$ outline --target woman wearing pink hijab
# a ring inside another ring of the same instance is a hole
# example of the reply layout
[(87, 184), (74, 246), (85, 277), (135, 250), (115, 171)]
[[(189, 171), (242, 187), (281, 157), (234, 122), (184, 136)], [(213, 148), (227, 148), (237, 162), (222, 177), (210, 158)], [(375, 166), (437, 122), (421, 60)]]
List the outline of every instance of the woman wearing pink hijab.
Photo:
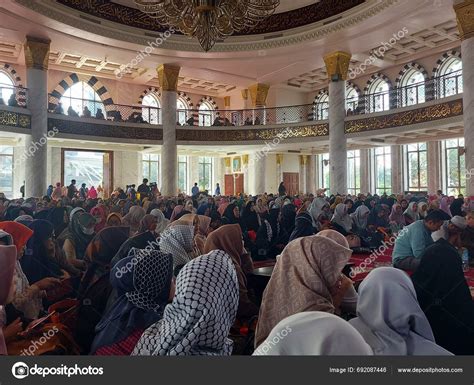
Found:
[(3, 306), (11, 302), (13, 294), (14, 294), (13, 277), (16, 264), (17, 251), (15, 245), (0, 245), (0, 355), (7, 355), (7, 350), (4, 337), (3, 330), (6, 320), (6, 315)]
[(448, 197), (445, 196), (441, 198), (440, 205), (440, 209), (446, 213), (451, 217), (452, 217), (451, 211), (450, 210), (448, 201)]

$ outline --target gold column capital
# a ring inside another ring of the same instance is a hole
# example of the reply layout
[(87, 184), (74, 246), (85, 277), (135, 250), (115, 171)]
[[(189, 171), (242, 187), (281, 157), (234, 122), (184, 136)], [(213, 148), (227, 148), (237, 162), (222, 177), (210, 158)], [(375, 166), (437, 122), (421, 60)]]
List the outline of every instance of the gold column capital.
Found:
[(299, 155), (300, 165), (303, 166), (307, 164), (309, 156), (307, 155)]
[(338, 51), (328, 54), (323, 57), (327, 70), (328, 78), (333, 81), (346, 80), (350, 62), (351, 54), (341, 51)]
[(256, 83), (256, 84), (249, 86), (248, 89), (252, 102), (252, 106), (255, 107), (262, 107), (266, 105), (266, 100), (270, 86), (265, 84), (260, 83)]
[(276, 161), (277, 165), (281, 165), (283, 161), (283, 154), (276, 154)]
[(33, 68), (43, 70), (47, 70), (48, 68), (49, 62), (50, 40), (31, 36), (27, 36), (24, 45), (24, 49), (25, 61), (27, 68)]
[(248, 98), (248, 89), (244, 89), (242, 90), (241, 91), (241, 95), (243, 100), (247, 100)]
[(474, 37), (474, 0), (465, 0), (465, 1), (458, 3), (453, 6), (456, 16), (457, 24), (461, 39), (464, 40), (469, 38)]
[(244, 154), (241, 156), (242, 160), (242, 164), (246, 166), (247, 165), (248, 165), (249, 156), (248, 154)]
[(175, 65), (167, 64), (163, 64), (157, 67), (158, 80), (162, 91), (177, 91), (178, 82), (180, 67)]
[(231, 165), (231, 158), (229, 157), (225, 157), (224, 160), (224, 164), (226, 168), (229, 168)]
[(225, 96), (224, 99), (224, 107), (226, 108), (230, 108), (231, 104), (231, 97), (229, 96)]

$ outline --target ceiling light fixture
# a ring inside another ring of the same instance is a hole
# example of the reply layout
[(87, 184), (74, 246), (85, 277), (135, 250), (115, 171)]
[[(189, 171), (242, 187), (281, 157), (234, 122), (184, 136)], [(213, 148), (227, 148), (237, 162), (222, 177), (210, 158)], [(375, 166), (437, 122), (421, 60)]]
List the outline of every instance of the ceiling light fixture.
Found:
[(260, 22), (270, 16), (280, 4), (280, 0), (134, 0), (139, 9), (163, 25), (176, 28), (187, 36), (197, 38), (202, 48), (207, 52), (214, 46), (217, 41), (221, 41), (237, 32), (254, 27)]

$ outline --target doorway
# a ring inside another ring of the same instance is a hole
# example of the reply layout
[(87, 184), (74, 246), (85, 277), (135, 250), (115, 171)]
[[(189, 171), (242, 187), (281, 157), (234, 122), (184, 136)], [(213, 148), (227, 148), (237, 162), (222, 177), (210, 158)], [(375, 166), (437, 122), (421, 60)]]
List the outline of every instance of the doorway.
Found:
[(113, 191), (113, 151), (101, 151), (77, 149), (62, 149), (61, 169), (62, 181), (63, 185), (68, 185), (72, 179), (76, 179), (76, 186), (80, 187), (84, 182), (88, 188), (101, 186), (104, 191), (104, 198), (108, 198)]
[(299, 173), (292, 173), (284, 172), (283, 175), (283, 180), (287, 195), (295, 195), (299, 194)]

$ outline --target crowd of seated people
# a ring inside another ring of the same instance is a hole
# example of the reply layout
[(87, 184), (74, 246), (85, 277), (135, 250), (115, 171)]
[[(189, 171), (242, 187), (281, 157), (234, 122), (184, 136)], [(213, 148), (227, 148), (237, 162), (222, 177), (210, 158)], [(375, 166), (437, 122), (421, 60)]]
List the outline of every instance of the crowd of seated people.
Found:
[[(324, 189), (312, 194), (289, 196), (282, 182), (276, 194), (225, 196), (201, 193), (164, 198), (155, 185), (145, 180), (140, 186), (128, 185), (125, 190), (118, 188), (109, 196), (83, 184), (77, 190), (75, 180), (68, 187), (50, 186), (44, 198), (10, 199), (0, 194), (0, 262), (3, 274), (0, 283), (0, 354), (186, 355), (474, 355), (474, 304), (465, 274), (466, 266), (461, 254), (465, 253), (474, 262), (474, 201), (463, 197), (447, 197), (440, 192), (434, 196), (404, 194), (379, 196), (370, 194), (327, 196)], [(353, 252), (362, 248), (373, 250), (383, 244), (387, 237), (396, 238), (392, 254), (393, 266), (375, 267), (359, 282), (353, 281), (347, 271)], [(255, 266), (274, 266), (271, 276), (263, 280), (253, 273)], [(39, 348), (30, 349), (34, 342), (53, 329), (55, 335)], [(287, 336), (277, 345), (271, 341), (281, 335)]]

